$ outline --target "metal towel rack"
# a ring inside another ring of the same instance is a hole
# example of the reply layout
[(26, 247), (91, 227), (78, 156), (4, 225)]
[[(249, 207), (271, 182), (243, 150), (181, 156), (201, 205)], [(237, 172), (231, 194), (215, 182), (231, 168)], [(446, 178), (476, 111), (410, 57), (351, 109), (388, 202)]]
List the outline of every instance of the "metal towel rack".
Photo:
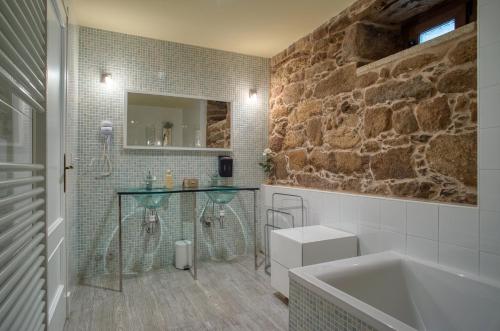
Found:
[[(266, 274), (271, 275), (270, 267), (271, 269), (270, 250), (270, 238), (269, 231), (283, 228), (276, 225), (275, 220), (275, 214), (279, 214), (291, 218), (291, 227), (294, 228), (296, 227), (295, 218), (293, 214), (287, 211), (282, 210), (292, 210), (301, 209), (301, 219), (300, 226), (307, 226), (307, 220), (305, 214), (304, 201), (302, 197), (298, 195), (282, 193), (275, 192), (272, 196), (272, 207), (266, 210), (266, 223), (264, 226), (264, 236), (265, 244), (264, 248), (265, 258), (265, 263), (264, 269)], [(276, 208), (275, 203), (275, 198), (278, 196), (282, 196), (289, 197), (300, 200), (300, 205), (287, 207)], [(270, 215), (272, 215), (271, 222), (270, 221)]]

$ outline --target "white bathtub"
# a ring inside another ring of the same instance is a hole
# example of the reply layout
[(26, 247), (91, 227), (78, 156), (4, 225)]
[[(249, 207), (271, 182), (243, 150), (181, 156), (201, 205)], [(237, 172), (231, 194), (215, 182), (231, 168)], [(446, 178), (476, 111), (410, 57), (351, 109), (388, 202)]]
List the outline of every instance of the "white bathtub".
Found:
[(290, 270), (290, 279), (329, 302), (378, 330), (460, 330), (475, 331), (500, 330), (500, 284), (488, 281), (473, 275), (464, 275), (456, 270), (391, 252), (384, 252), (294, 269)]

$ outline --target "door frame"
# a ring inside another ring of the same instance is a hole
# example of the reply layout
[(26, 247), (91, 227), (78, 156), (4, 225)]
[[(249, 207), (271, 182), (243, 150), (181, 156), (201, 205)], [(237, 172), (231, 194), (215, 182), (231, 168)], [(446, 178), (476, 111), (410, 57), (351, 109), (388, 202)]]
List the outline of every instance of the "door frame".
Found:
[[(47, 243), (46, 274), (47, 283), (46, 288), (46, 322), (47, 330), (52, 331), (59, 331), (60, 327), (64, 328), (64, 324), (69, 316), (68, 289), (68, 229), (66, 225), (65, 194), (63, 187), (62, 179), (60, 171), (64, 171), (65, 133), (66, 122), (67, 78), (67, 53), (68, 15), (62, 0), (46, 0), (47, 40), (46, 39), (47, 51), (47, 58), (49, 54), (48, 50), (49, 40), (48, 18), (50, 7), (54, 10), (57, 22), (61, 28), (60, 45), (60, 66), (59, 89), (58, 101), (59, 109), (58, 119), (59, 129), (58, 145), (59, 149), (59, 160), (57, 160), (59, 166), (57, 176), (59, 180), (59, 210), (56, 220), (48, 219), (48, 213), (46, 213), (47, 217), (46, 239)], [(62, 283), (58, 283), (54, 293), (49, 293), (49, 280), (54, 273), (58, 273), (59, 279)], [(60, 254), (58, 266), (60, 270), (51, 270), (51, 264), (52, 257), (56, 258), (55, 254)], [(64, 315), (65, 316), (58, 317), (60, 322), (53, 321), (58, 325), (51, 323), (58, 309), (64, 309)], [(49, 95), (49, 77), (47, 71), (47, 98)], [(59, 307), (60, 300), (64, 300), (64, 308)], [(54, 300), (49, 302), (51, 294), (55, 294)], [(47, 146), (45, 152), (47, 159), (47, 153), (49, 146)], [(52, 208), (46, 202), (46, 208)], [(49, 110), (47, 105), (47, 117)], [(51, 237), (55, 237), (52, 242)], [(47, 144), (51, 144), (48, 140)], [(45, 138), (47, 141), (47, 134)]]

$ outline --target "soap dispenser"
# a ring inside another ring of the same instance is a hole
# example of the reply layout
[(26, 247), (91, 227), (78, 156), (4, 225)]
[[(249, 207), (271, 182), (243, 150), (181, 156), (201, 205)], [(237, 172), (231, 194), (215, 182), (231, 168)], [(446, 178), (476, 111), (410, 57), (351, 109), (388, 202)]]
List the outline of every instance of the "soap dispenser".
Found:
[(233, 158), (229, 156), (219, 156), (218, 159), (218, 172), (220, 177), (232, 177), (233, 175)]
[(174, 184), (172, 172), (170, 169), (166, 171), (165, 178), (165, 187), (169, 189), (172, 189), (174, 186)]

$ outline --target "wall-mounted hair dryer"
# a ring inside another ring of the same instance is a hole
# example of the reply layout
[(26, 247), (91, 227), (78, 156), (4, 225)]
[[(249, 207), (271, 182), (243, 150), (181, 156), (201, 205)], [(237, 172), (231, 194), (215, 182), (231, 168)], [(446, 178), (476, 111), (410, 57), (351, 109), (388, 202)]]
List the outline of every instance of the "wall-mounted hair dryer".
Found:
[(108, 120), (103, 120), (102, 122), (101, 120), (101, 125), (100, 132), (103, 137), (107, 140), (111, 140), (113, 128), (112, 122)]
[[(110, 158), (111, 140), (112, 142), (113, 125), (111, 121), (107, 120), (102, 120), (100, 127), (100, 134), (104, 141), (102, 143), (102, 153), (101, 158), (103, 165), (102, 171), (96, 178), (96, 179), (109, 176), (112, 172), (112, 164)], [(92, 166), (96, 158), (92, 158), (90, 166)]]

